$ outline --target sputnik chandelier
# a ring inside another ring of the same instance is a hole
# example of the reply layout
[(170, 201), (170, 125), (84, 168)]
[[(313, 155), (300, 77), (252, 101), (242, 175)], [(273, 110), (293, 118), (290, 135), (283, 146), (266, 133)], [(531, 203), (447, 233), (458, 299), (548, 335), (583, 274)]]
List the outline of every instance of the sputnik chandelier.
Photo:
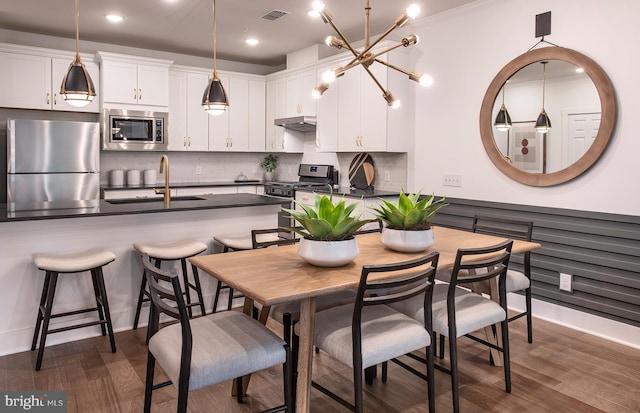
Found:
[(376, 62), (407, 75), (409, 79), (417, 82), (423, 86), (429, 86), (432, 82), (432, 78), (427, 75), (423, 75), (413, 71), (408, 71), (378, 58), (379, 57), (401, 46), (406, 47), (417, 44), (419, 40), (418, 35), (412, 34), (402, 39), (400, 43), (383, 50), (374, 52), (373, 48), (390, 34), (394, 30), (402, 27), (411, 19), (415, 19), (420, 11), (420, 7), (415, 4), (410, 5), (394, 22), (392, 26), (372, 43), (370, 37), (370, 9), (369, 0), (366, 0), (365, 13), (365, 30), (364, 47), (362, 51), (356, 50), (349, 42), (333, 22), (333, 17), (325, 7), (324, 3), (320, 0), (314, 0), (313, 5), (313, 11), (332, 27), (339, 37), (328, 36), (325, 41), (327, 45), (339, 49), (346, 48), (355, 56), (348, 64), (326, 72), (322, 76), (322, 83), (314, 89), (313, 94), (314, 98), (320, 98), (336, 78), (342, 76), (348, 70), (357, 66), (362, 66), (382, 92), (384, 98), (389, 106), (396, 108), (400, 106), (400, 101), (395, 98), (390, 91), (386, 90), (370, 70), (369, 67)]

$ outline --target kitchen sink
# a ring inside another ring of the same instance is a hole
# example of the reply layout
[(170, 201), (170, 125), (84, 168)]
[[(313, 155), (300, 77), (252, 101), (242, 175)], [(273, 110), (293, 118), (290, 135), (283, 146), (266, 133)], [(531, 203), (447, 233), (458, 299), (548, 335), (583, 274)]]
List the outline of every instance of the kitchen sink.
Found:
[[(133, 204), (144, 203), (157, 202), (161, 203), (164, 201), (163, 197), (154, 197), (150, 198), (132, 198), (118, 199), (104, 200), (111, 204)], [(176, 196), (171, 198), (171, 202), (186, 201), (191, 201), (204, 200), (206, 199), (201, 197), (195, 196)]]

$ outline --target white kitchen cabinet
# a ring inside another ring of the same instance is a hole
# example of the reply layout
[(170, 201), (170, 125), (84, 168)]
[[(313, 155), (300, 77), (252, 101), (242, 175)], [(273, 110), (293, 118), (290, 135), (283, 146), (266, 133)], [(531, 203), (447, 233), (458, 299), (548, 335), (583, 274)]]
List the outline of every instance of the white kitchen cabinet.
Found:
[[(60, 89), (62, 81), (70, 64), (73, 60), (73, 54), (66, 57), (51, 57), (52, 52), (31, 48), (26, 49), (18, 48), (16, 53), (9, 51), (0, 53), (0, 103), (0, 107), (83, 112), (99, 112), (99, 99), (97, 98), (87, 106), (81, 108), (68, 105), (60, 95)], [(94, 87), (98, 90), (99, 78), (99, 70), (98, 65), (83, 56), (83, 62), (94, 82)]]
[(316, 68), (287, 76), (285, 82), (286, 87), (285, 106), (285, 116), (288, 117), (305, 115), (306, 116), (315, 116), (317, 112), (316, 106), (317, 102), (312, 96), (312, 92), (316, 84)]
[(205, 72), (200, 72), (181, 70), (171, 70), (169, 76), (169, 136), (168, 151), (209, 151), (209, 115), (201, 106), (202, 95), (208, 83), (209, 74)]
[(112, 53), (97, 52), (101, 59), (101, 88), (104, 92), (102, 99), (105, 105), (113, 104), (140, 105), (156, 107), (169, 107), (169, 67), (172, 62), (158, 59), (140, 58), (132, 56), (117, 55)]
[(263, 79), (252, 79), (246, 76), (218, 73), (226, 92), (230, 103), (225, 113), (218, 116), (209, 116), (209, 151), (222, 151), (245, 152), (250, 151), (263, 152), (265, 139), (265, 88)]
[(298, 132), (289, 130), (274, 124), (275, 119), (283, 118), (287, 117), (287, 82), (285, 77), (279, 77), (266, 82), (266, 120), (265, 143), (265, 150), (269, 152), (279, 152), (302, 153), (304, 149), (304, 142), (305, 136), (303, 132)]
[[(318, 151), (325, 152), (338, 152), (338, 120), (341, 115), (338, 108), (339, 91), (338, 84), (336, 83), (325, 91), (321, 98), (317, 102), (317, 116), (316, 139), (316, 147)], [(335, 64), (331, 64), (330, 66), (320, 67), (317, 72), (319, 78), (324, 71), (335, 68)], [(343, 116), (349, 116), (349, 113)]]

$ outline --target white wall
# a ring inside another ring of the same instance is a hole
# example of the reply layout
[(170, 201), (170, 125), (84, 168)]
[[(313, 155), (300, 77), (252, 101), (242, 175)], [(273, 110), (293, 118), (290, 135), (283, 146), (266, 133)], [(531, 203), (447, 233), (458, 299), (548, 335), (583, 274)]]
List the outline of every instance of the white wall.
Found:
[[(416, 91), (416, 136), (415, 151), (409, 155), (409, 187), (452, 197), (633, 215), (640, 215), (640, 190), (629, 186), (640, 173), (640, 162), (636, 160), (640, 142), (631, 127), (634, 114), (640, 106), (637, 68), (640, 63), (640, 53), (635, 45), (640, 33), (637, 17), (640, 13), (640, 3), (636, 0), (537, 0), (486, 0), (418, 22), (414, 28), (422, 41), (418, 44), (416, 70), (431, 74), (436, 81), (430, 89)], [(618, 119), (613, 138), (602, 158), (583, 175), (567, 183), (549, 188), (530, 187), (513, 181), (498, 171), (486, 155), (479, 134), (479, 112), (486, 89), (499, 70), (515, 57), (525, 52), (539, 40), (535, 38), (535, 15), (552, 11), (552, 33), (545, 40), (580, 52), (595, 60), (609, 76), (614, 86), (618, 101)], [(442, 173), (457, 173), (462, 175), (462, 188), (443, 187)]]

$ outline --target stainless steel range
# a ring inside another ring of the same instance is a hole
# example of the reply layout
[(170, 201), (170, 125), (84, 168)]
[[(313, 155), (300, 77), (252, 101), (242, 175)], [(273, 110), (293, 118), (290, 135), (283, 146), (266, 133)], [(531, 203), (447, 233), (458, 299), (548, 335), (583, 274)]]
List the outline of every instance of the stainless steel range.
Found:
[[(333, 165), (301, 164), (298, 170), (298, 181), (278, 181), (270, 182), (265, 184), (265, 194), (268, 195), (291, 199), (290, 208), (294, 208), (295, 191), (298, 189), (312, 190), (315, 188), (327, 188), (328, 184), (332, 186), (338, 184), (337, 179), (337, 171), (334, 171)], [(288, 213), (281, 211), (278, 217), (278, 227), (291, 227), (295, 226), (294, 220), (290, 218)], [(285, 236), (284, 232), (281, 236)]]

